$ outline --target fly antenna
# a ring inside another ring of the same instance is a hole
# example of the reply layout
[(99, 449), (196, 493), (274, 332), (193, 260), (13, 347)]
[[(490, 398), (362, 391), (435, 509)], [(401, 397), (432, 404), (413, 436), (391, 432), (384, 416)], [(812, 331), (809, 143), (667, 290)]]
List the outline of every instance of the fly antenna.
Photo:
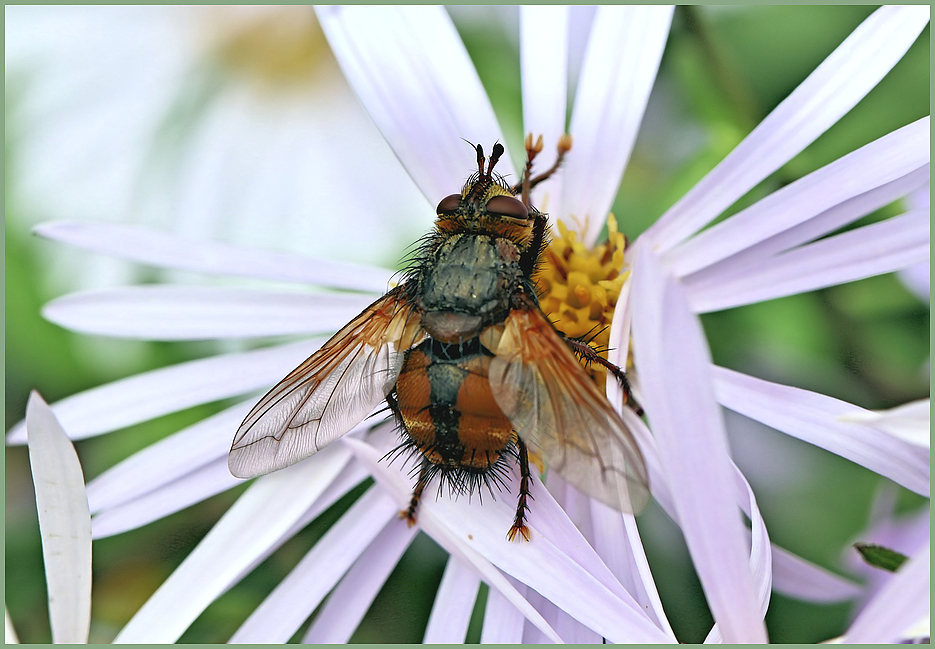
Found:
[(492, 177), (492, 170), (497, 163), (504, 152), (504, 147), (498, 142), (493, 146), (487, 169), (487, 178), (489, 181)]
[(484, 171), (484, 161), (485, 161), (483, 149), (480, 143), (476, 145), (477, 161), (480, 179), (483, 180), (485, 176)]

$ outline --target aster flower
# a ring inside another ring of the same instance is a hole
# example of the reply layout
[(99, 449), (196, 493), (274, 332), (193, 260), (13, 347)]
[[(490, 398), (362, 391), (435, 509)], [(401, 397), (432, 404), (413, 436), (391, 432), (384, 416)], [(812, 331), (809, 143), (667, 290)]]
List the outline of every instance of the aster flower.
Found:
[[(730, 457), (720, 405), (861, 464), (924, 496), (929, 496), (928, 451), (884, 429), (847, 421), (867, 411), (827, 396), (773, 383), (712, 365), (697, 315), (907, 268), (929, 258), (928, 208), (838, 234), (831, 234), (928, 181), (928, 118), (912, 123), (779, 190), (718, 224), (700, 230), (839, 119), (887, 73), (929, 21), (927, 7), (879, 9), (723, 161), (632, 244), (614, 278), (597, 280), (597, 287), (614, 292), (610, 360), (626, 367), (632, 322), (634, 387), (651, 429), (629, 409), (620, 409), (645, 454), (654, 499), (681, 527), (716, 624), (708, 640), (764, 641), (763, 619), (772, 589), (821, 602), (855, 596), (857, 587), (771, 544), (752, 491)], [(377, 480), (236, 632), (233, 641), (286, 641), (331, 592), (305, 637), (308, 642), (346, 641), (414, 534), (394, 519), (412, 488), (403, 470), (378, 461), (394, 443), (390, 426), (366, 421), (342, 440), (297, 465), (257, 480), (121, 633), (118, 640), (174, 641), (207, 605), (368, 474)], [(510, 520), (509, 503), (444, 498), (424, 501), (418, 527), (451, 554), (426, 633), (426, 641), (462, 641), (481, 580), (490, 586), (482, 640), (492, 642), (549, 640), (654, 642), (675, 640), (655, 589), (634, 520), (584, 498), (550, 475), (547, 489), (536, 481), (532, 543), (520, 547), (505, 540), (502, 522)], [(319, 9), (322, 26), (352, 86), (416, 184), (430, 200), (449, 194), (465, 174), (461, 135), (484, 142), (502, 139), (492, 108), (451, 23), (441, 9)], [(634, 143), (672, 18), (670, 7), (598, 8), (585, 53), (570, 128), (576, 146), (562, 173), (538, 196), (566, 226), (556, 246), (576, 247), (568, 228), (578, 222), (579, 255), (593, 249)], [(47, 306), (46, 316), (78, 331), (163, 339), (288, 334), (328, 331), (352, 317), (369, 298), (331, 294), (306, 296), (154, 285), (67, 296)], [(252, 398), (188, 428), (132, 457), (88, 485), (97, 537), (130, 529), (233, 486), (225, 461), (230, 435), (252, 403)], [(73, 439), (98, 434), (188, 406), (243, 394), (272, 384), (323, 341), (319, 339), (197, 361), (104, 386), (55, 404), (55, 410)], [(378, 271), (213, 243), (204, 245), (138, 228), (73, 223), (42, 226), (40, 234), (86, 248), (166, 267), (321, 284), (343, 274), (342, 288), (373, 290)], [(564, 128), (566, 10), (529, 8), (522, 11), (521, 36), (524, 88), (524, 128), (556, 141)], [(909, 573), (915, 589), (926, 560), (921, 557)], [(610, 402), (621, 404), (618, 385), (607, 383)], [(737, 508), (752, 522), (747, 530)]]

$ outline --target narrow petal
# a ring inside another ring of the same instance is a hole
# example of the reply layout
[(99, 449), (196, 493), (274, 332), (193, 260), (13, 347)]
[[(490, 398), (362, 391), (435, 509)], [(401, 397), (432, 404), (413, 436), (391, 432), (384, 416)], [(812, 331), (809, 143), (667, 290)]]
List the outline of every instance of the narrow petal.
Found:
[(227, 455), (235, 431), (255, 402), (251, 400), (236, 405), (169, 436), (145, 448), (109, 469), (87, 484), (87, 492), (91, 511), (96, 513), (122, 504), (154, 490)]
[(635, 361), (640, 370), (640, 384), (643, 389), (643, 405), (649, 417), (681, 527), (710, 608), (726, 642), (766, 642), (766, 634), (746, 544), (746, 534), (737, 506), (733, 469), (730, 459), (722, 415), (715, 400), (709, 355), (700, 324), (688, 306), (687, 297), (675, 281), (665, 276), (659, 261), (646, 246), (637, 250), (633, 282), (633, 336)]
[[(921, 185), (927, 186), (931, 165), (926, 164), (898, 179), (847, 200), (802, 223), (752, 245), (745, 249), (683, 278), (694, 286), (693, 290), (705, 290), (728, 278), (736, 277), (758, 269), (763, 260), (824, 236), (864, 216), (893, 202)], [(800, 205), (800, 209), (808, 209)]]
[(635, 6), (598, 7), (591, 31), (579, 81), (570, 128), (575, 143), (563, 171), (563, 203), (554, 215), (570, 223), (572, 216), (587, 227), (581, 233), (585, 245), (593, 245), (614, 200), (637, 134), (665, 45), (673, 12), (673, 7)]
[[(534, 138), (543, 135), (545, 149), (536, 158), (536, 168), (540, 170), (551, 168), (557, 157), (556, 146), (560, 137), (565, 133), (566, 116), (568, 67), (569, 8), (565, 6), (538, 6), (522, 5), (520, 9), (520, 29), (521, 49), (520, 53), (522, 88), (523, 126), (525, 134), (532, 133)], [(533, 203), (548, 212), (551, 206), (561, 205), (561, 193), (563, 173), (559, 172), (558, 176), (534, 189), (532, 193)]]
[[(558, 641), (558, 636), (515, 590), (493, 565), (539, 592), (581, 622), (614, 642), (665, 642), (670, 640), (655, 627), (605, 567), (593, 574), (579, 564), (575, 555), (592, 557), (589, 567), (604, 566), (549, 494), (538, 481), (534, 481), (532, 492), (535, 504), (534, 517), (530, 522), (532, 541), (521, 544), (507, 540), (506, 531), (513, 516), (514, 505), (503, 499), (480, 502), (444, 497), (437, 500), (423, 500), (420, 506), (419, 526), (447, 551), (472, 565), (492, 588), (498, 588), (518, 609), (553, 641)], [(408, 502), (410, 488), (399, 471), (379, 463), (379, 452), (355, 440), (344, 439), (361, 462), (367, 462), (378, 481), (394, 495), (400, 508)], [(550, 566), (547, 572), (541, 566)]]
[(278, 293), (270, 291), (198, 286), (166, 285), (122, 287), (76, 293), (53, 300), (43, 308), (43, 317), (66, 328), (84, 333), (149, 340), (196, 340), (270, 336), (317, 333), (337, 330), (374, 301), (373, 295)]
[(170, 482), (161, 485), (137, 497), (102, 511), (92, 518), (92, 534), (95, 539), (108, 537), (141, 527), (200, 502), (210, 497), (239, 485), (243, 482), (231, 475), (225, 457), (217, 459)]
[(930, 406), (930, 399), (925, 399), (912, 402), (889, 410), (858, 413), (840, 418), (841, 421), (859, 423), (879, 429), (910, 443), (930, 449), (931, 435)]
[(644, 233), (659, 253), (668, 251), (706, 225), (757, 184), (800, 152), (846, 113), (871, 90), (902, 57), (928, 23), (930, 10), (927, 6), (895, 7), (890, 6), (879, 9), (862, 23), (822, 64), (741, 142), (724, 160)]
[[(797, 228), (792, 236), (798, 238), (805, 229), (801, 227), (817, 216), (849, 200), (898, 181), (927, 167), (930, 159), (929, 145), (930, 119), (926, 117), (881, 138), (784, 187), (737, 214), (699, 234), (665, 255), (664, 259), (669, 270), (677, 276), (683, 277), (765, 241), (770, 241), (773, 252), (783, 252), (775, 249), (780, 241), (788, 246), (810, 240), (789, 242), (788, 230)], [(831, 229), (815, 233), (814, 238), (849, 223), (845, 221), (833, 224)], [(855, 220), (867, 213), (848, 212)], [(760, 248), (757, 259), (761, 259), (766, 251)]]
[(121, 631), (114, 641), (120, 643), (174, 643), (208, 605), (230, 587), (243, 568), (278, 540), (321, 494), (346, 464), (348, 453), (340, 445), (332, 445), (306, 460), (284, 470), (259, 478), (224, 515), (208, 534)]
[(773, 544), (772, 549), (773, 571), (773, 587), (775, 591), (796, 599), (820, 603), (835, 603), (856, 598), (862, 593), (861, 587), (857, 584), (809, 562)]
[(927, 541), (924, 547), (905, 564), (898, 571), (858, 615), (845, 636), (844, 642), (870, 644), (895, 643), (902, 640), (907, 629), (930, 612), (930, 545)]
[(90, 515), (85, 493), (83, 472), (74, 448), (52, 411), (36, 391), (32, 391), (27, 406), (27, 422), (30, 464), (33, 476), (48, 593), (50, 622), (53, 643), (87, 643), (90, 623), (91, 607), (91, 536)]
[(724, 406), (787, 434), (830, 451), (886, 477), (928, 498), (930, 491), (929, 451), (879, 430), (846, 421), (848, 417), (868, 413), (864, 409), (830, 397), (805, 390), (773, 383), (715, 366), (713, 370), (717, 399)]
[(385, 292), (392, 273), (387, 269), (344, 262), (314, 259), (290, 253), (231, 245), (215, 241), (190, 239), (160, 230), (143, 226), (104, 222), (74, 221), (59, 221), (39, 225), (34, 230), (38, 235), (87, 250), (161, 268), (191, 271), (215, 275), (225, 275), (323, 286), (380, 293)]
[(20, 644), (14, 628), (7, 608), (5, 606), (5, 644)]
[[(524, 616), (503, 595), (499, 590), (491, 588), (488, 592), (481, 635), (479, 644), (520, 644), (523, 640)], [(525, 586), (518, 583), (517, 588), (520, 595), (525, 595)]]
[[(317, 8), (319, 20), (331, 47), (348, 81), (407, 171), (433, 206), (444, 196), (457, 192), (474, 166), (475, 154), (461, 139), (482, 144), (487, 153), (495, 142), (503, 138), (491, 105), (467, 52), (448, 15), (442, 7), (378, 7), (329, 6)], [(506, 154), (496, 168), (501, 174), (515, 176), (515, 168)]]
[(392, 519), (362, 554), (333, 590), (303, 639), (303, 644), (347, 644), (379, 592), (417, 533), (417, 528), (397, 524)]
[(930, 253), (930, 216), (927, 210), (905, 214), (827, 238), (761, 261), (756, 269), (722, 278), (719, 282), (707, 281), (704, 287), (697, 287), (688, 277), (684, 283), (689, 294), (692, 308), (698, 313), (716, 311), (810, 291), (895, 271), (929, 259)]
[(474, 569), (453, 557), (449, 558), (433, 604), (423, 641), (424, 644), (439, 644), (464, 643), (481, 581)]
[[(325, 339), (318, 339), (261, 349), (243, 353), (226, 354), (184, 363), (140, 374), (79, 393), (53, 404), (52, 410), (72, 439), (81, 439), (113, 431), (193, 406), (243, 394), (271, 385), (286, 375), (320, 346)], [(25, 444), (25, 427), (21, 421), (11, 429), (6, 439), (9, 444)]]
[(389, 521), (395, 518), (398, 525), (406, 525), (397, 518), (398, 506), (377, 486), (372, 486), (321, 539), (251, 615), (231, 638), (230, 643), (284, 643), (292, 636)]

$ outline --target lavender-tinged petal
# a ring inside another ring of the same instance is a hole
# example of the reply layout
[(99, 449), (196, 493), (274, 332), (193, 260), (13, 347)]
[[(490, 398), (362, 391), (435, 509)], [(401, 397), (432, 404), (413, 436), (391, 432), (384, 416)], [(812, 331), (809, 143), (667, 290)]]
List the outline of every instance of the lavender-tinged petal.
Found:
[(27, 406), (27, 419), (29, 456), (35, 490), (44, 566), (48, 591), (49, 614), (53, 643), (87, 643), (91, 613), (91, 526), (82, 468), (74, 448), (52, 411), (36, 391), (32, 391)]
[(396, 520), (391, 520), (362, 554), (334, 589), (322, 607), (303, 639), (303, 644), (347, 644), (379, 592), (417, 533), (416, 528), (398, 524)]
[[(738, 468), (733, 465), (736, 487), (741, 506), (751, 521), (750, 563), (757, 589), (758, 599), (761, 615), (765, 618), (769, 603), (772, 586), (772, 565), (771, 546), (764, 521), (756, 503), (755, 497), (749, 484)], [(705, 640), (705, 643), (723, 643), (719, 627), (716, 623)]]
[[(480, 640), (480, 644), (520, 644), (523, 640), (524, 617), (498, 589), (490, 588), (488, 592)], [(521, 597), (526, 595), (526, 586), (517, 582), (513, 584)]]
[(53, 300), (43, 308), (43, 317), (59, 325), (82, 333), (149, 340), (195, 340), (258, 337), (318, 333), (337, 330), (373, 302), (375, 296), (358, 294), (279, 293), (270, 291), (200, 286), (167, 285), (121, 287), (75, 293)]
[(306, 460), (286, 469), (257, 479), (225, 514), (191, 553), (135, 615), (116, 637), (115, 642), (133, 643), (137, 642), (174, 643), (204, 609), (231, 585), (242, 569), (278, 540), (321, 494), (334, 478), (339, 475), (349, 456), (341, 445), (332, 445)]
[[(521, 68), (523, 120), (524, 133), (543, 136), (544, 150), (536, 157), (536, 168), (540, 171), (550, 168), (556, 160), (558, 140), (565, 132), (568, 66), (569, 9), (565, 6), (538, 6), (522, 5), (520, 9)], [(564, 173), (560, 173), (532, 191), (532, 202), (545, 212), (561, 204)]]
[[(541, 616), (522, 598), (491, 563), (549, 598), (572, 616), (612, 641), (663, 642), (668, 640), (639, 610), (619, 584), (614, 592), (572, 560), (549, 539), (555, 538), (556, 519), (562, 512), (539, 482), (534, 482), (532, 494), (536, 507), (536, 524), (546, 532), (538, 532), (536, 525), (530, 525), (532, 541), (521, 545), (507, 540), (505, 530), (513, 515), (513, 507), (501, 499), (481, 503), (458, 499), (425, 500), (420, 504), (419, 526), (450, 553), (470, 563), (491, 587), (500, 589), (518, 609), (553, 641), (560, 640)], [(403, 507), (408, 500), (410, 489), (398, 471), (389, 471), (378, 463), (379, 456), (369, 447), (353, 440), (344, 440), (360, 460), (368, 462), (375, 477), (388, 490), (394, 492), (398, 504)], [(549, 571), (542, 571), (543, 564), (551, 567)], [(612, 579), (605, 567), (604, 572)]]
[(787, 434), (830, 451), (884, 476), (919, 494), (928, 497), (930, 492), (929, 450), (904, 441), (882, 431), (846, 421), (847, 417), (867, 413), (864, 409), (830, 397), (805, 390), (773, 383), (715, 366), (713, 372), (717, 400), (726, 407)]
[(467, 631), (480, 585), (480, 579), (472, 567), (451, 556), (448, 560), (432, 608), (423, 640), (423, 644), (461, 644), (465, 642)]
[(928, 259), (930, 254), (930, 216), (927, 210), (908, 213), (827, 238), (761, 261), (757, 268), (698, 287), (687, 277), (684, 282), (694, 310), (699, 313), (711, 312), (810, 291), (895, 271)]
[[(891, 185), (928, 167), (930, 158), (929, 146), (930, 120), (926, 117), (881, 138), (776, 191), (748, 208), (700, 233), (664, 256), (664, 262), (674, 275), (683, 277), (744, 251), (752, 246), (769, 241), (774, 249), (784, 239), (800, 238), (810, 220), (828, 210), (873, 190)], [(854, 221), (867, 213), (848, 211)], [(785, 235), (790, 228), (794, 230), (793, 235)]]
[(913, 556), (899, 570), (857, 616), (844, 638), (844, 642), (869, 644), (892, 643), (902, 640), (907, 629), (930, 612), (930, 545), (927, 541), (924, 547)]
[(236, 405), (169, 436), (147, 447), (107, 470), (89, 483), (87, 489), (91, 511), (95, 513), (118, 506), (159, 488), (197, 470), (222, 457), (226, 457), (235, 431), (253, 405), (253, 400)]
[(214, 241), (190, 239), (145, 226), (103, 222), (58, 221), (39, 225), (33, 230), (38, 235), (84, 249), (160, 268), (191, 271), (215, 275), (235, 276), (314, 285), (379, 293), (386, 291), (392, 272), (383, 268), (330, 260), (313, 259), (291, 253), (237, 246)]
[(836, 603), (858, 597), (863, 592), (859, 585), (809, 562), (773, 544), (772, 549), (773, 571), (773, 590), (789, 597), (817, 603)]
[(650, 6), (598, 7), (592, 27), (579, 81), (569, 130), (575, 141), (563, 170), (563, 203), (552, 214), (569, 222), (573, 216), (585, 226), (581, 240), (588, 246), (593, 245), (615, 197), (636, 137), (665, 46), (673, 11), (672, 7)]
[(746, 532), (738, 512), (734, 478), (722, 416), (715, 399), (709, 356), (700, 324), (688, 307), (687, 297), (674, 280), (665, 276), (659, 260), (646, 245), (636, 251), (633, 293), (633, 329), (634, 355), (639, 367), (645, 408), (650, 421), (683, 533), (714, 618), (727, 642), (766, 642), (766, 634), (746, 545)]
[(722, 281), (756, 271), (763, 260), (824, 236), (902, 197), (921, 183), (926, 185), (931, 166), (927, 164), (895, 180), (847, 200), (798, 225), (792, 227), (683, 278), (692, 284), (695, 290), (706, 290)]
[(105, 538), (144, 526), (239, 485), (242, 481), (232, 476), (227, 466), (226, 458), (218, 458), (176, 479), (161, 485), (131, 499), (97, 513), (92, 519), (92, 534), (95, 539)]
[[(325, 339), (311, 340), (241, 353), (226, 354), (184, 363), (132, 376), (70, 396), (52, 405), (52, 410), (72, 439), (81, 439), (109, 432), (194, 406), (244, 394), (274, 384), (317, 349)], [(20, 421), (7, 434), (7, 444), (24, 444), (26, 439), (24, 423)]]
[[(389, 521), (396, 517), (398, 509), (392, 500), (377, 486), (372, 486), (322, 538), (250, 616), (231, 638), (230, 643), (284, 643), (291, 637)], [(394, 524), (406, 525), (397, 519)]]
[(843, 417), (841, 421), (857, 423), (881, 430), (900, 439), (918, 446), (930, 448), (931, 438), (930, 399), (924, 399), (908, 403), (888, 410), (878, 411), (868, 411)]
[(902, 57), (928, 23), (930, 10), (928, 6), (890, 7), (880, 8), (862, 23), (833, 53), (768, 116), (713, 170), (644, 233), (659, 254), (670, 250), (706, 225), (757, 184), (800, 152), (859, 102)]
[[(460, 188), (474, 163), (475, 155), (461, 138), (483, 145), (487, 154), (495, 141), (504, 141), (491, 105), (462, 41), (445, 10), (440, 7), (378, 7), (324, 6), (317, 8), (317, 15), (331, 47), (348, 81), (409, 174), (432, 205)], [(505, 155), (496, 168), (501, 174), (516, 177), (509, 155)]]

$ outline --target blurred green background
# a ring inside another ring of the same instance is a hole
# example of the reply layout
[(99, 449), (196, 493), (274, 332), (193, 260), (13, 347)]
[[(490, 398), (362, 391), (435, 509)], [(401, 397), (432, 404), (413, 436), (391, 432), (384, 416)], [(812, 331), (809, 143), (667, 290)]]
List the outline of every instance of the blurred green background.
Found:
[[(870, 7), (786, 7), (678, 7), (646, 119), (614, 207), (621, 229), (633, 239), (721, 159), (828, 55), (874, 9)], [(930, 313), (928, 303), (913, 295), (895, 275), (889, 275), (702, 317), (716, 363), (775, 381), (818, 391), (874, 410), (891, 407), (929, 395)], [(33, 208), (10, 199), (10, 171), (19, 163), (17, 144), (29, 131), (6, 130), (6, 427), (22, 419), (29, 390), (37, 388), (48, 402), (124, 376), (203, 356), (213, 349), (210, 345), (88, 340), (42, 320), (38, 309), (58, 294), (48, 276), (43, 255), (55, 254), (56, 245), (27, 234)], [(841, 573), (843, 551), (867, 525), (871, 502), (888, 481), (833, 455), (734, 417), (732, 442), (737, 459), (754, 488), (773, 541), (811, 561)], [(140, 529), (95, 542), (92, 642), (108, 642), (241, 493), (236, 489)], [(858, 106), (802, 153), (733, 206), (732, 212), (850, 151), (929, 113), (930, 44), (928, 27), (903, 60)], [(22, 642), (50, 641), (35, 505), (25, 448), (6, 448), (6, 603)], [(509, 145), (522, 151), (520, 80), (514, 10), (477, 6), (451, 12), (497, 111)], [(421, 534), (397, 567), (353, 640), (361, 642), (417, 642), (421, 639), (447, 555)], [(680, 537), (665, 516), (651, 508), (640, 520), (647, 552), (669, 620), (682, 642), (701, 642), (712, 622)], [(187, 642), (224, 642), (358, 494), (357, 490), (284, 546), (251, 575), (212, 605), (181, 638)], [(76, 444), (88, 480), (149, 444), (222, 408), (213, 403)], [(766, 623), (774, 642), (813, 642), (840, 634), (847, 624), (851, 605), (814, 606), (774, 594)], [(898, 489), (899, 510), (909, 511), (928, 506), (928, 501)], [(485, 586), (477, 605), (468, 640), (478, 641)], [(6, 106), (9, 115), (23, 110), (8, 76)], [(878, 219), (900, 212), (894, 204), (867, 219)], [(383, 263), (392, 264), (405, 254), (402, 246)]]

